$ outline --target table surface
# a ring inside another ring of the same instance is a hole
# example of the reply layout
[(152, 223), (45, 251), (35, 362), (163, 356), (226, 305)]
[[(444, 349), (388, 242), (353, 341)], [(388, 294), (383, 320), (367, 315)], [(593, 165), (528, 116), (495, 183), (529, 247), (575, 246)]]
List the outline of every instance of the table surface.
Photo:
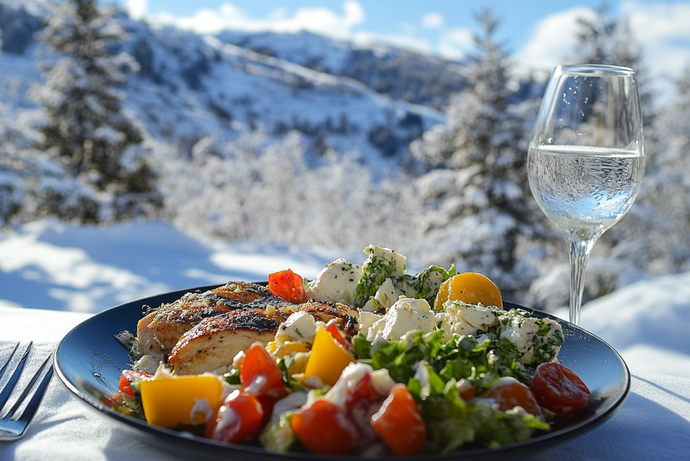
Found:
[[(690, 434), (690, 379), (657, 373), (638, 373), (631, 368), (632, 380), (630, 393), (626, 401), (616, 414), (592, 430), (553, 446), (530, 453), (530, 460), (567, 460), (688, 459)], [(152, 446), (146, 438), (134, 436), (132, 430), (100, 414), (81, 402), (54, 376), (35, 419), (23, 439), (13, 442), (0, 442), (0, 461), (68, 460), (147, 459), (147, 461), (188, 459), (185, 455), (162, 449), (159, 445)], [(0, 344), (14, 341), (35, 342), (28, 369), (37, 368), (40, 360), (54, 350), (62, 337), (91, 315), (87, 314), (6, 307), (0, 306)]]

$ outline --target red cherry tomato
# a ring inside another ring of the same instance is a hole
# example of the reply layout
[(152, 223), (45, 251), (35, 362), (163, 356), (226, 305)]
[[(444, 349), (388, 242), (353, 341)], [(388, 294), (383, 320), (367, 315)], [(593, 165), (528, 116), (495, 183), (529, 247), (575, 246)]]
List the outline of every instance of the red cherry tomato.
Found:
[(349, 349), (349, 344), (342, 335), (335, 321), (335, 319), (331, 319), (326, 325), (326, 330), (330, 332), (334, 339), (341, 345)]
[(258, 398), (262, 405), (267, 417), (270, 417), (274, 403), (288, 394), (288, 390), (283, 383), (283, 376), (272, 356), (267, 352), (261, 343), (256, 342), (248, 349), (240, 367), (240, 381), (245, 391), (250, 394)]
[(322, 455), (345, 455), (351, 451), (355, 442), (354, 429), (350, 427), (346, 417), (344, 408), (328, 400), (322, 399), (316, 401), (309, 407), (294, 414), (291, 422), (291, 426), (295, 434), (306, 448), (312, 453)]
[(420, 455), (423, 450), (426, 438), (426, 427), (415, 400), (403, 384), (396, 384), (378, 412), (371, 417), (371, 423), (373, 428), (395, 454), (401, 456)]
[(208, 423), (205, 430), (205, 437), (210, 439), (227, 443), (242, 443), (251, 439), (258, 435), (263, 425), (264, 412), (258, 398), (243, 391), (238, 390), (231, 393), (221, 405), (216, 414)]
[(557, 362), (551, 362), (538, 365), (532, 384), (532, 389), (538, 402), (545, 408), (557, 414), (563, 415), (576, 413), (586, 406), (591, 396), (591, 392), (575, 372)]
[(475, 396), (475, 391), (476, 393), (475, 387), (471, 386), (462, 390), (459, 394), (461, 398), (465, 401), (467, 401), (472, 400)]
[(360, 401), (372, 401), (380, 399), (385, 396), (380, 395), (373, 386), (371, 374), (367, 372), (361, 379), (356, 382), (352, 388), (348, 389), (347, 393), (345, 406), (348, 408)]
[(306, 302), (306, 293), (304, 287), (303, 278), (299, 275), (295, 273), (290, 269), (268, 274), (268, 285), (271, 292), (274, 296), (280, 297), (289, 302), (296, 303), (301, 303)]
[(501, 411), (507, 411), (512, 409), (517, 406), (521, 407), (527, 412), (535, 416), (541, 416), (542, 412), (538, 403), (530, 388), (520, 382), (511, 380), (511, 381), (499, 384), (481, 395), (482, 398), (489, 398), (495, 400)]
[(134, 381), (144, 379), (150, 379), (152, 376), (144, 372), (133, 370), (123, 370), (121, 374), (118, 387), (119, 391), (123, 393), (133, 397), (135, 396), (134, 392), (131, 387), (131, 383)]

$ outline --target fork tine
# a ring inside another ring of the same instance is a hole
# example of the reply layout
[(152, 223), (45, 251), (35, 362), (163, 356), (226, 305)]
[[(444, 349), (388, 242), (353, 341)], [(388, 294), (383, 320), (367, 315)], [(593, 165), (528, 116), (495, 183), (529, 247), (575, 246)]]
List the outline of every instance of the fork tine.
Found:
[[(20, 376), (26, 362), (32, 343), (29, 343), (23, 355), (6, 384), (0, 393), (0, 410), (5, 405)], [(0, 377), (4, 373), (5, 369), (9, 364), (19, 345), (17, 344), (6, 364), (2, 368), (0, 371)]]
[[(24, 409), (23, 413), (17, 420), (25, 424), (24, 429), (26, 428), (36, 412), (44, 395), (53, 373), (52, 363), (38, 385), (31, 399)], [(20, 398), (12, 409), (11, 413), (15, 412), (19, 406), (19, 402), (22, 402), (28, 394), (28, 392), (33, 386), (38, 377), (39, 377), (50, 360), (53, 356), (49, 356), (42, 364), (38, 371), (36, 373)]]
[(10, 363), (12, 359), (20, 344), (21, 343), (17, 343), (8, 358), (6, 362), (0, 368), (0, 377), (2, 377), (3, 373)]
[[(11, 410), (8, 413), (12, 418), (20, 406), (25, 400), (31, 391), (34, 385), (48, 363), (52, 356), (48, 356), (41, 365), (37, 372), (32, 377), (29, 383), (25, 387), (22, 393), (15, 403)], [(51, 367), (37, 389), (32, 399), (26, 407), (22, 416), (28, 414), (29, 419), (37, 409), (30, 410), (30, 406), (35, 403), (36, 408), (37, 408), (44, 391), (52, 374), (52, 367)]]

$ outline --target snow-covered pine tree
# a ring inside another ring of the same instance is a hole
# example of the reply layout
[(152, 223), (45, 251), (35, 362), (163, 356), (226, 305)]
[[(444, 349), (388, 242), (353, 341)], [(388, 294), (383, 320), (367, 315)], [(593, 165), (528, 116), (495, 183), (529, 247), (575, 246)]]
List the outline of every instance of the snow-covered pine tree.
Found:
[(648, 170), (643, 184), (642, 193), (637, 203), (644, 213), (640, 213), (646, 224), (645, 233), (640, 233), (616, 248), (621, 257), (632, 259), (653, 274), (660, 274), (682, 270), (688, 270), (690, 266), (690, 249), (687, 244), (690, 234), (690, 178), (687, 173), (690, 168), (690, 97), (690, 67), (687, 67), (679, 77), (674, 81), (676, 93), (672, 101), (665, 106), (656, 119), (658, 138), (655, 149), (651, 154), (654, 158), (653, 167)]
[[(647, 158), (646, 165), (646, 176), (636, 203), (622, 221), (603, 235), (594, 252), (601, 255), (614, 256), (628, 262), (630, 266), (643, 270), (659, 256), (651, 254), (659, 250), (659, 244), (648, 242), (649, 236), (655, 233), (655, 228), (659, 221), (655, 208), (648, 206), (657, 198), (650, 180), (656, 173), (657, 154), (660, 150), (656, 124), (657, 115), (654, 100), (655, 95), (647, 78), (648, 74), (644, 60), (644, 48), (636, 39), (626, 17), (611, 17), (609, 6), (603, 5), (590, 17), (582, 17), (578, 19), (577, 43), (573, 53), (575, 62), (617, 65), (630, 67), (635, 70), (642, 111)], [(597, 274), (596, 269), (588, 270), (590, 280), (605, 277), (612, 280), (621, 277), (607, 277), (605, 273)], [(616, 289), (618, 284), (603, 288), (600, 295)]]
[(435, 261), (456, 264), (459, 269), (481, 272), (492, 278), (504, 292), (514, 294), (527, 288), (535, 273), (520, 253), (521, 245), (538, 235), (549, 234), (543, 225), (543, 214), (537, 210), (529, 190), (525, 164), (530, 125), (536, 116), (534, 103), (512, 104), (509, 73), (510, 57), (495, 35), (501, 21), (489, 10), (483, 10), (475, 15), (483, 34), (475, 36), (476, 53), (471, 56), (464, 73), (469, 86), (452, 99), (446, 111), (447, 124), (435, 126), (411, 145), (412, 152), (428, 166), (429, 171), (417, 180), (418, 187), (427, 204), (425, 245)]
[(646, 137), (650, 138), (655, 115), (653, 100), (654, 95), (646, 78), (648, 73), (644, 61), (644, 48), (636, 39), (631, 29), (627, 18), (609, 17), (610, 7), (606, 3), (597, 9), (593, 17), (581, 17), (577, 19), (578, 29), (576, 33), (577, 43), (573, 55), (573, 61), (577, 63), (604, 64), (635, 68), (646, 133)]
[(156, 178), (141, 145), (143, 138), (141, 129), (124, 114), (121, 106), (124, 96), (120, 89), (127, 81), (127, 75), (136, 69), (136, 61), (126, 53), (112, 54), (111, 50), (126, 38), (117, 21), (113, 20), (114, 8), (100, 9), (94, 0), (66, 0), (56, 4), (39, 39), (53, 52), (44, 56), (38, 63), (46, 78), (45, 83), (34, 89), (33, 96), (45, 109), (47, 118), (40, 129), (44, 137), (42, 149), (52, 157), (68, 167), (74, 177), (97, 192), (100, 206), (85, 211), (78, 219), (84, 222), (98, 222), (102, 220), (122, 220), (149, 213), (162, 206), (162, 200), (156, 189)]

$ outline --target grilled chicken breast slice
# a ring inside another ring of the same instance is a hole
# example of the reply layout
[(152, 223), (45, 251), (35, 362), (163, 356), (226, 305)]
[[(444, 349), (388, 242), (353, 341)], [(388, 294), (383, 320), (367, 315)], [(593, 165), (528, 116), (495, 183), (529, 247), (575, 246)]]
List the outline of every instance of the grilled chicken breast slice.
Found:
[(227, 284), (204, 292), (193, 292), (187, 293), (173, 303), (163, 304), (148, 314), (139, 321), (137, 327), (137, 334), (143, 353), (148, 354), (168, 354), (183, 334), (204, 319), (249, 306), (256, 307), (264, 306), (272, 301), (277, 305), (284, 301), (274, 297), (266, 287), (254, 283), (242, 282), (228, 282)]
[(265, 286), (250, 282), (234, 281), (229, 281), (224, 285), (211, 290), (214, 293), (229, 298), (235, 299), (246, 304), (263, 297), (271, 296), (270, 290)]
[(257, 308), (246, 308), (225, 313), (205, 319), (183, 334), (168, 357), (168, 362), (174, 366), (174, 372), (179, 375), (198, 374), (215, 370), (221, 367), (231, 365), (238, 352), (246, 350), (256, 341), (265, 344), (273, 339), (281, 322), (287, 317), (277, 311), (272, 314), (267, 314), (265, 310)]

